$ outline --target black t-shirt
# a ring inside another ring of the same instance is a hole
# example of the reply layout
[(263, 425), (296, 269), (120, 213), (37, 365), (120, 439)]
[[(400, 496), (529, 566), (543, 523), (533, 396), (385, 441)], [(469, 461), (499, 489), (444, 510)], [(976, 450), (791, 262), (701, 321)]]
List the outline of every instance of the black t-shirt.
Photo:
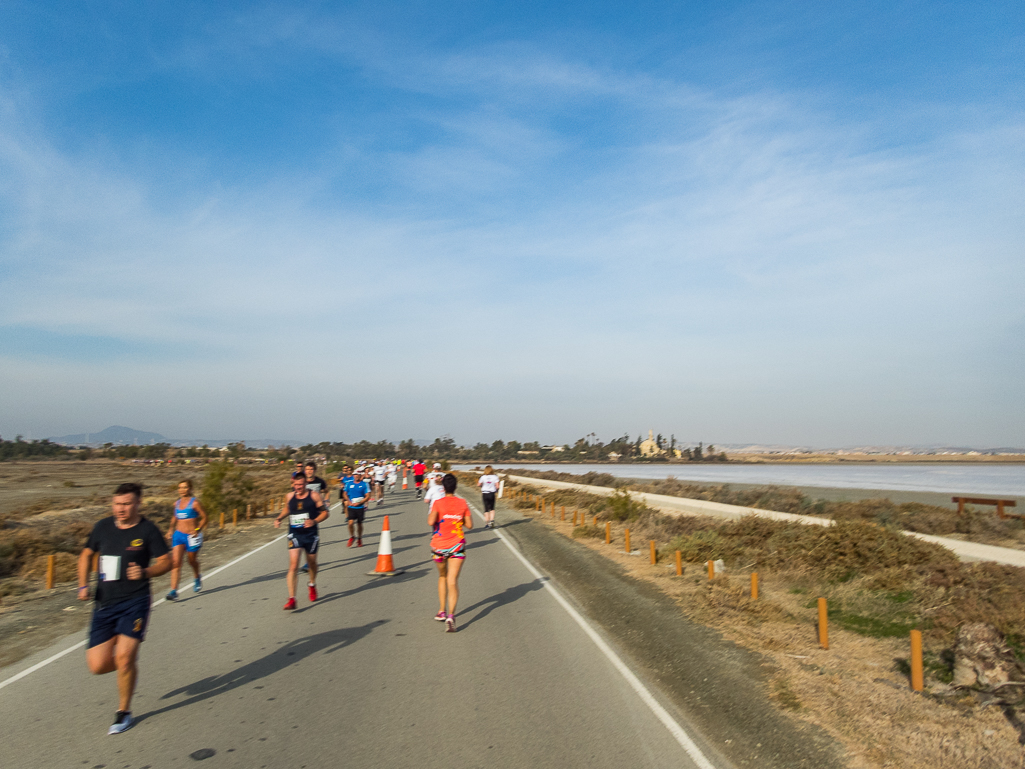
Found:
[(313, 480), (308, 480), (306, 484), (307, 490), (318, 493), (323, 499), (327, 498), (328, 485), (323, 479), (318, 476), (314, 476)]
[[(290, 530), (302, 531), (312, 533), (318, 533), (318, 526), (308, 527), (304, 526), (305, 519), (315, 519), (320, 514), (316, 504), (313, 499), (311, 494), (307, 494), (305, 498), (299, 499), (294, 496), (288, 501), (288, 506), (289, 526)], [(299, 520), (298, 524), (294, 523)]]
[[(100, 554), (100, 578), (96, 593), (97, 602), (104, 606), (150, 594), (149, 579), (129, 580), (126, 575), (128, 565), (133, 562), (145, 569), (152, 560), (168, 553), (169, 549), (165, 539), (156, 525), (144, 517), (132, 528), (119, 529), (112, 515), (96, 523), (84, 547)], [(104, 572), (108, 569), (113, 570), (109, 575)]]

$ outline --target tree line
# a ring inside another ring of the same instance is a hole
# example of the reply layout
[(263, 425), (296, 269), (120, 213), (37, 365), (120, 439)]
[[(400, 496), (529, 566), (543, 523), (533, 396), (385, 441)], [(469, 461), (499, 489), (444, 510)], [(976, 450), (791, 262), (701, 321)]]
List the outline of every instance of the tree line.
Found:
[(412, 438), (398, 442), (362, 440), (356, 443), (328, 442), (312, 443), (297, 447), (285, 446), (267, 449), (254, 449), (241, 442), (231, 443), (223, 450), (206, 446), (176, 448), (167, 443), (144, 445), (115, 445), (108, 443), (98, 448), (60, 446), (47, 440), (24, 441), (20, 434), (14, 441), (0, 440), (0, 461), (35, 458), (80, 459), (100, 458), (117, 459), (225, 458), (236, 460), (258, 456), (272, 461), (301, 459), (316, 455), (324, 456), (330, 462), (348, 459), (405, 458), (420, 458), (431, 461), (552, 461), (581, 462), (630, 461), (665, 462), (675, 458), (675, 452), (679, 449), (683, 461), (726, 461), (726, 455), (700, 443), (696, 446), (680, 448), (674, 436), (668, 441), (660, 434), (655, 441), (662, 454), (654, 457), (641, 456), (641, 437), (632, 440), (627, 434), (604, 443), (592, 433), (570, 444), (560, 446), (544, 445), (537, 441), (527, 442), (495, 440), (491, 443), (479, 442), (472, 446), (460, 446), (449, 436), (443, 436), (426, 445), (419, 445)]

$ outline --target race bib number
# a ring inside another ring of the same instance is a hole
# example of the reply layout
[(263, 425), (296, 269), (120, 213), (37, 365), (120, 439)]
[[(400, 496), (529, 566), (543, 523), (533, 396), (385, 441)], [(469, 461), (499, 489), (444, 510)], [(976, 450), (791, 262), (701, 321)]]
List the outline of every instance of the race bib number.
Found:
[(188, 546), (191, 547), (201, 547), (203, 540), (203, 535), (200, 531), (195, 533), (187, 536)]
[(120, 568), (121, 556), (101, 555), (99, 566), (99, 579), (102, 581), (117, 581), (120, 577)]
[(290, 526), (295, 527), (303, 527), (308, 519), (308, 516), (305, 514), (289, 514), (289, 522)]

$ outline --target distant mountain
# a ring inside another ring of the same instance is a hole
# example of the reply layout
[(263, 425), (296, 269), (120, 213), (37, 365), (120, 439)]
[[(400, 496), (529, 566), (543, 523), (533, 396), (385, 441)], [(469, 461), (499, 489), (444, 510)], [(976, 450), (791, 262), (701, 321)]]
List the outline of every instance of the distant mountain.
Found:
[(65, 445), (80, 445), (101, 446), (106, 443), (117, 445), (147, 445), (170, 441), (161, 434), (136, 430), (122, 426), (111, 426), (97, 433), (81, 434), (49, 438), (53, 442)]

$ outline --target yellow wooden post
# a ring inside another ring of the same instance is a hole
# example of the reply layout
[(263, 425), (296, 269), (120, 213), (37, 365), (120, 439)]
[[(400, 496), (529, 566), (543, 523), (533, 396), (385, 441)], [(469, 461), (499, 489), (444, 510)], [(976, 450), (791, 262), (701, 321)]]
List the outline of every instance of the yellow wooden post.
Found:
[(48, 590), (53, 589), (55, 576), (55, 555), (52, 554), (47, 557), (46, 582), (46, 589)]
[(675, 551), (676, 573), (677, 576), (681, 576), (683, 572), (682, 561), (682, 554), (680, 550)]
[(252, 505), (251, 503), (247, 503), (246, 514), (246, 520), (250, 520), (252, 517)]
[(715, 575), (714, 570), (714, 564), (712, 560), (708, 560), (707, 563), (708, 579), (713, 580)]
[(656, 544), (655, 540), (650, 540), (650, 560), (653, 565), (657, 564), (657, 553)]
[(225, 515), (223, 511), (220, 514), (219, 528), (222, 529), (224, 528), (225, 519)]
[(823, 597), (818, 598), (818, 621), (819, 641), (821, 648), (829, 650), (828, 629), (827, 600)]
[(752, 572), (750, 579), (751, 583), (751, 596), (752, 600), (758, 600), (759, 594), (758, 572)]
[(596, 515), (592, 517), (592, 526), (597, 526), (597, 517)]
[(610, 545), (611, 541), (611, 522), (606, 522), (605, 533), (605, 543)]
[(238, 509), (236, 508), (234, 509), (233, 510), (233, 526), (237, 527), (238, 523)]
[(914, 691), (922, 691), (924, 687), (923, 660), (922, 649), (922, 636), (920, 630), (910, 630), (911, 661), (911, 686)]
[(561, 513), (560, 520), (564, 522), (566, 519), (566, 513), (565, 506), (561, 506)]

